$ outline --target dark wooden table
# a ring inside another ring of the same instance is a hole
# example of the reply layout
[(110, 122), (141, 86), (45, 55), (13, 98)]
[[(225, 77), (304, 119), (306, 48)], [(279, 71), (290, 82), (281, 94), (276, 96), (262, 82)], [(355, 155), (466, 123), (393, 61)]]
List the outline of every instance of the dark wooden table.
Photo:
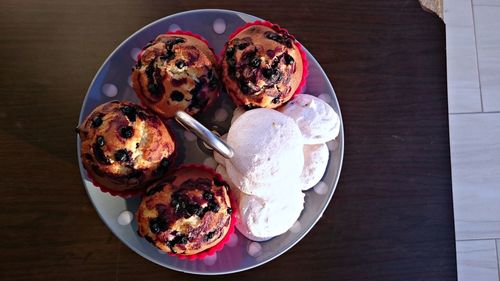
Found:
[(206, 4), (196, 1), (96, 1), (78, 0), (72, 1), (2, 0), (0, 4), (0, 196), (0, 246), (0, 280), (216, 280), (221, 279), (183, 274), (160, 267), (142, 258), (123, 245), (99, 219), (84, 190), (78, 170), (74, 129), (88, 85), (101, 64), (112, 50), (129, 35), (151, 21), (181, 11), (200, 8), (221, 8), (238, 10), (270, 20), (288, 28), (318, 59), (333, 83), (342, 108), (346, 136), (344, 168), (333, 200), (317, 226), (297, 245), (278, 259), (255, 269), (223, 277), (228, 280), (456, 280), (456, 272), (447, 113), (444, 24), (436, 16), (422, 11), (417, 1), (383, 0), (303, 1), (210, 1)]

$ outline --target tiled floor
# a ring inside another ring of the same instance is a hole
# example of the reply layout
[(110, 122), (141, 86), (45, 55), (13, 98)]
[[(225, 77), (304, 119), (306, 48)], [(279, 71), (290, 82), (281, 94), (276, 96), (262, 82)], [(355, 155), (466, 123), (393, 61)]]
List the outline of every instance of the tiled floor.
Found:
[(457, 253), (458, 281), (479, 280), (492, 280), (499, 281), (500, 225), (500, 0), (444, 0), (444, 13), (446, 26), (448, 86), (450, 137), (454, 207)]

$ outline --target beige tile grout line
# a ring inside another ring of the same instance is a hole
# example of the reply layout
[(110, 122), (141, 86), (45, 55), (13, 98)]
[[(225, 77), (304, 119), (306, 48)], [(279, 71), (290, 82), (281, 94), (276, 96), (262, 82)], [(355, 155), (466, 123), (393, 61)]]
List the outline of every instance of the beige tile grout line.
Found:
[(498, 242), (495, 238), (494, 242), (495, 241), (496, 258), (497, 260), (497, 268), (498, 280), (500, 280), (500, 267), (498, 252)]
[(465, 239), (455, 239), (456, 242), (461, 242), (478, 241), (484, 241), (488, 240), (489, 241), (494, 240), (496, 241), (497, 239), (500, 240), (500, 238), (490, 237), (486, 237), (488, 238), (477, 238), (473, 239), (475, 238)]
[(473, 28), (475, 44), (475, 51), (476, 55), (477, 69), (479, 86), (480, 94), (481, 108), (481, 112), (484, 112), (483, 101), (482, 94), (481, 83), (479, 67), (479, 61), (478, 54), (477, 39), (476, 32), (475, 17), (473, 0), (470, 0), (473, 23)]
[(500, 111), (488, 111), (486, 112), (482, 111), (480, 112), (463, 112), (447, 113), (450, 115), (458, 115), (475, 114), (496, 114), (500, 113)]

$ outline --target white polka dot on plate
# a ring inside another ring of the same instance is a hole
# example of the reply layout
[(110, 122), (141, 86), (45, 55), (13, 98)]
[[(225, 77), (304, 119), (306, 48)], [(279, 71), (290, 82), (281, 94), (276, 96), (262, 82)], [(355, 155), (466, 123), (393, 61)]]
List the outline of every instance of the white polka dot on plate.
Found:
[(171, 24), (168, 29), (169, 32), (173, 32), (177, 31), (181, 29), (179, 25), (175, 24)]
[(118, 224), (122, 225), (123, 226), (127, 225), (131, 223), (134, 217), (133, 213), (129, 211), (124, 211), (122, 212), (121, 212), (117, 219)]
[(204, 165), (214, 169), (217, 167), (217, 163), (213, 157), (208, 157), (210, 158), (206, 158), (203, 162)]
[(221, 122), (225, 121), (228, 117), (228, 113), (226, 109), (223, 108), (219, 108), (215, 113), (214, 120), (217, 122)]
[(118, 88), (113, 84), (107, 83), (102, 86), (102, 93), (106, 96), (111, 98), (116, 96), (118, 92)]
[(258, 257), (262, 252), (262, 247), (259, 243), (255, 242), (251, 242), (248, 246), (247, 249), (248, 254), (253, 257)]
[(196, 135), (195, 135), (192, 133), (188, 131), (185, 131), (184, 134), (184, 138), (185, 136), (186, 140), (191, 142), (196, 140), (197, 139)]
[(325, 182), (321, 181), (313, 188), (316, 193), (320, 195), (323, 195), (327, 193), (328, 191), (328, 186)]
[(224, 19), (218, 18), (215, 21), (214, 19), (213, 26), (214, 32), (216, 32), (218, 34), (223, 34), (225, 32), (226, 28), (226, 23)]
[(141, 51), (142, 50), (138, 48), (134, 48), (130, 51), (130, 55), (133, 60), (136, 61), (138, 60), (138, 55), (139, 55)]
[(239, 239), (237, 234), (236, 233), (232, 233), (230, 237), (230, 238), (226, 244), (227, 246), (232, 247), (236, 246), (238, 242), (238, 238)]
[(289, 232), (296, 233), (300, 232), (300, 231), (302, 227), (300, 222), (298, 221), (296, 221), (293, 226), (289, 229), (291, 231)]
[(217, 253), (214, 253), (214, 254), (210, 256), (206, 256), (203, 260), (204, 264), (208, 265), (209, 266), (214, 265), (217, 259)]

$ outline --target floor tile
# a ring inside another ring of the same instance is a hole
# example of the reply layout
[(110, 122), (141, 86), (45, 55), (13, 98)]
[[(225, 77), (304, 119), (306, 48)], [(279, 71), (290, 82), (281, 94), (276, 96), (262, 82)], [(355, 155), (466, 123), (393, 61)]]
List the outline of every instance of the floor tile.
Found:
[(448, 87), (465, 88), (479, 88), (478, 68), (475, 43), (474, 28), (472, 27), (468, 27), (446, 26), (446, 37), (447, 61)]
[(482, 111), (477, 60), (474, 30), (473, 26), (456, 26), (446, 25), (447, 60), (448, 92), (449, 106), (449, 113), (478, 112)]
[(481, 105), (480, 88), (472, 88), (468, 89), (466, 88), (448, 87), (448, 97), (449, 113), (460, 113), (481, 112)]
[(472, 0), (474, 6), (475, 5), (496, 5), (500, 6), (500, 0)]
[(453, 193), (456, 240), (468, 239), (481, 239), (500, 238), (500, 113), (481, 113), (477, 114), (451, 114), (449, 118)]
[(456, 241), (457, 257), (457, 265), (458, 281), (474, 281), (478, 280), (485, 281), (499, 281), (497, 256), (495, 240), (477, 240), (473, 241)]
[(473, 24), (472, 7), (471, 0), (447, 0), (443, 2), (444, 8), (444, 20), (446, 25), (463, 26), (472, 26)]
[(474, 9), (475, 31), (476, 35), (479, 72), (483, 105), (483, 111), (500, 111), (500, 6), (476, 6)]

